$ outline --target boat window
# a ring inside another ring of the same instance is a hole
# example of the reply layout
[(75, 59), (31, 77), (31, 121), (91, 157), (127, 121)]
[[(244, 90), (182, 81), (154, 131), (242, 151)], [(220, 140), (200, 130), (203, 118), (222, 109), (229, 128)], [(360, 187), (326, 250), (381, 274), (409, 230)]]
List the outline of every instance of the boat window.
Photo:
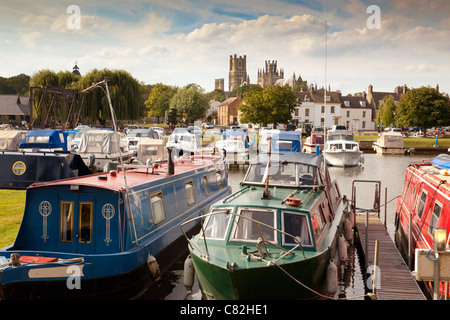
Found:
[(262, 183), (263, 181), (264, 174), (266, 169), (266, 166), (260, 163), (256, 164), (254, 164), (250, 165), (245, 181), (248, 182)]
[(414, 203), (414, 197), (416, 190), (416, 186), (414, 186), (413, 192), (412, 192), (410, 200), (410, 206), (413, 207)]
[(238, 219), (233, 233), (232, 240), (248, 241), (257, 242), (259, 238), (263, 238), (265, 242), (266, 241), (274, 241), (275, 237), (274, 236), (275, 231), (267, 226), (258, 223), (254, 221), (257, 221), (263, 223), (272, 227), (274, 227), (274, 211), (265, 211), (248, 209), (244, 209), (240, 211), (240, 216)]
[(207, 196), (209, 195), (209, 191), (208, 180), (206, 175), (204, 175), (203, 178), (203, 182), (205, 194)]
[(319, 204), (318, 211), (318, 212), (313, 213), (311, 219), (312, 221), (313, 231), (316, 238), (317, 239), (318, 239), (322, 232), (326, 223), (323, 210), (321, 206)]
[(92, 234), (93, 212), (93, 203), (91, 202), (80, 202), (80, 207), (79, 226), (80, 230), (79, 237), (79, 242), (82, 243), (92, 243)]
[(204, 233), (206, 238), (223, 239), (225, 238), (229, 223), (230, 219), (233, 215), (226, 213), (227, 209), (222, 208), (218, 208), (213, 210), (212, 212), (223, 212), (219, 213), (209, 216), (206, 220), (204, 226)]
[(282, 185), (296, 185), (296, 171), (295, 164), (293, 163), (286, 163), (280, 162), (282, 163), (276, 163), (276, 165), (272, 164), (270, 167), (270, 178), (269, 178), (272, 183), (274, 183)]
[(428, 194), (424, 191), (422, 191), (422, 194), (421, 194), (418, 206), (417, 213), (418, 218), (421, 219), (423, 214), (426, 201), (427, 195)]
[(26, 136), (26, 143), (38, 143), (45, 144), (49, 143), (50, 139), (50, 137), (48, 136)]
[(219, 189), (223, 187), (222, 177), (222, 173), (219, 169), (217, 172), (216, 170), (216, 181)]
[[(299, 237), (301, 241), (301, 246), (311, 246), (312, 242), (310, 233), (310, 229), (307, 222), (306, 216), (303, 214), (296, 214), (287, 212), (283, 212), (283, 231), (295, 237)], [(283, 244), (291, 245), (295, 245), (297, 244), (293, 238), (287, 235), (283, 235)]]
[(155, 224), (162, 222), (165, 218), (165, 209), (164, 205), (162, 192), (161, 191), (150, 195), (150, 199), (153, 219)]
[(196, 202), (195, 195), (194, 185), (192, 180), (185, 182), (186, 195), (187, 199), (187, 203), (190, 205), (194, 204)]
[(61, 202), (61, 220), (60, 241), (63, 242), (72, 242), (73, 232), (73, 220), (74, 202)]
[(433, 237), (433, 232), (435, 228), (437, 228), (440, 216), (442, 209), (442, 204), (441, 204), (437, 201), (436, 201), (434, 206), (432, 214), (429, 225), (428, 231), (430, 236)]

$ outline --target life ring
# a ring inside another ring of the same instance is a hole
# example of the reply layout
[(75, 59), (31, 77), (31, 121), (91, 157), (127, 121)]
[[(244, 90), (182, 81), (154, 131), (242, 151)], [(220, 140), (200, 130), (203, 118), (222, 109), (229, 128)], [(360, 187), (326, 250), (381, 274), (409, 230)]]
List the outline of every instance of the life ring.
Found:
[(294, 206), (300, 206), (301, 204), (301, 199), (293, 197), (289, 197), (286, 199), (286, 203), (289, 205)]

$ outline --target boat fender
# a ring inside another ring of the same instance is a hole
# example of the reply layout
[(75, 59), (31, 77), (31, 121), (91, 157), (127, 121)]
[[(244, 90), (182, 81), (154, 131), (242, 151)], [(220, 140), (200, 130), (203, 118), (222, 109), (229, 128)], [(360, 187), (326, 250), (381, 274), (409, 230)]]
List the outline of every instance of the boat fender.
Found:
[(186, 259), (184, 265), (184, 285), (186, 289), (186, 290), (191, 291), (194, 284), (194, 279), (195, 273), (193, 264), (191, 256), (189, 255)]
[(10, 265), (14, 266), (18, 266), (22, 265), (20, 263), (20, 255), (17, 253), (12, 253), (10, 257)]
[(344, 222), (344, 229), (345, 239), (350, 242), (353, 238), (353, 235), (352, 224), (349, 218), (346, 218)]
[(159, 268), (159, 264), (157, 263), (156, 258), (151, 255), (149, 255), (147, 259), (147, 264), (154, 282), (158, 285), (161, 280), (161, 273)]
[(338, 286), (338, 270), (336, 265), (333, 260), (334, 259), (331, 259), (327, 267), (326, 274), (327, 288), (327, 292), (330, 294), (334, 294), (337, 292)]
[(345, 262), (347, 259), (347, 242), (345, 238), (342, 234), (339, 235), (338, 244), (338, 248), (339, 258), (341, 262)]

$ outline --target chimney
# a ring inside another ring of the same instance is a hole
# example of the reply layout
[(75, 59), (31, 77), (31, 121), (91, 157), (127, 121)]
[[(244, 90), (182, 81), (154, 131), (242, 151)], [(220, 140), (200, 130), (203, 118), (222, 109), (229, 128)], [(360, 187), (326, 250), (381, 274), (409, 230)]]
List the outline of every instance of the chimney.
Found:
[(174, 163), (172, 155), (173, 149), (173, 147), (169, 147), (167, 148), (168, 152), (168, 170), (167, 174), (169, 175), (173, 175), (174, 173)]

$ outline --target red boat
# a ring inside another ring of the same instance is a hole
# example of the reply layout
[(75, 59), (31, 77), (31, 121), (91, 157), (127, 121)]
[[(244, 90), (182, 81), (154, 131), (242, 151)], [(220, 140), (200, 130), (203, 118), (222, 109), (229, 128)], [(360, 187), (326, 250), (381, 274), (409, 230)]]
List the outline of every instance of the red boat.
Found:
[[(432, 160), (425, 160), (421, 163), (411, 164), (406, 170), (405, 178), (403, 186), (402, 195), (396, 199), (395, 239), (398, 248), (403, 257), (412, 270), (414, 264), (414, 249), (429, 249), (433, 248), (433, 232), (435, 228), (446, 228), (448, 237), (450, 228), (450, 157), (447, 155), (440, 155)], [(432, 292), (432, 283), (426, 286), (427, 291)], [(449, 238), (447, 240), (446, 249), (449, 244)], [(441, 282), (441, 290), (444, 287)]]
[(317, 150), (316, 149), (318, 145), (320, 147), (320, 151), (322, 151), (324, 146), (324, 132), (312, 132), (310, 137), (307, 137), (303, 147), (303, 152), (309, 153), (316, 154)]

